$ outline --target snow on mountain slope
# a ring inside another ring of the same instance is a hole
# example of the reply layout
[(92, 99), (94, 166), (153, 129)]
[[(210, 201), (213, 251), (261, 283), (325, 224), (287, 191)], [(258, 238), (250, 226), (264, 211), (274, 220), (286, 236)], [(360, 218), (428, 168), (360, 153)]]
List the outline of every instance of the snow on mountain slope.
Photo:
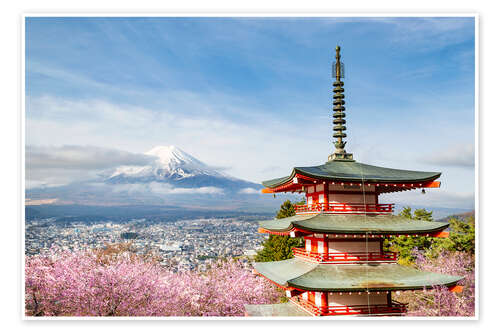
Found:
[(157, 146), (144, 154), (158, 158), (150, 165), (138, 167), (128, 166), (124, 166), (118, 167), (109, 179), (116, 179), (117, 177), (126, 178), (155, 178), (159, 180), (168, 178), (173, 179), (179, 179), (201, 175), (206, 175), (218, 177), (227, 177), (187, 153), (176, 147), (172, 146)]
[(176, 187), (186, 187), (190, 188), (211, 186), (212, 187), (237, 189), (250, 188), (259, 188), (260, 186), (256, 184), (235, 178), (218, 171), (199, 160), (189, 154), (174, 146), (157, 146), (144, 154), (157, 157), (150, 165), (138, 167), (130, 166), (124, 166), (118, 167), (106, 182), (112, 184), (129, 183), (144, 183), (157, 182), (168, 183)]

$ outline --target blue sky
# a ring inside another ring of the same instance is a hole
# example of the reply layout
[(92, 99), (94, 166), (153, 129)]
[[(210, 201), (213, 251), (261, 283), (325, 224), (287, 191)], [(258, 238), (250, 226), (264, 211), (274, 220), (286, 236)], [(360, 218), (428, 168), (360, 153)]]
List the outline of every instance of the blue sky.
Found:
[[(158, 145), (175, 145), (210, 165), (215, 166), (236, 177), (258, 182), (288, 174), (293, 166), (308, 166), (324, 163), (332, 150), (332, 86), (331, 69), (335, 46), (340, 44), (346, 75), (347, 149), (357, 161), (395, 168), (442, 172), (443, 187), (425, 197), (440, 206), (473, 208), (474, 188), (474, 18), (383, 18), (96, 18), (38, 18), (26, 18), (26, 145), (36, 147), (50, 147), (56, 159), (58, 150), (67, 145), (142, 153)], [(47, 183), (46, 174), (36, 172), (37, 165), (27, 165), (32, 184)], [(80, 173), (65, 172), (64, 182), (76, 179)]]

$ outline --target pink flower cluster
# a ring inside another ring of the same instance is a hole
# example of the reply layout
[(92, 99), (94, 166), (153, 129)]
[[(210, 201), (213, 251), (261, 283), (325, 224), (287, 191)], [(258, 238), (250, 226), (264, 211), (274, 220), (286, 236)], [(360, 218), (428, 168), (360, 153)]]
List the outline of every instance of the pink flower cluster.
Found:
[(448, 290), (448, 288), (438, 286), (431, 290), (426, 291), (422, 293), (415, 293), (410, 302), (408, 316), (454, 316), (458, 317), (469, 316), (474, 316), (475, 310), (475, 271), (474, 258), (473, 254), (462, 252), (449, 252), (443, 251), (436, 258), (432, 259), (427, 258), (421, 253), (416, 253), (416, 267), (422, 270), (465, 277), (459, 284), (463, 286), (463, 291), (459, 293), (455, 293)]
[(254, 275), (250, 269), (246, 268), (239, 262), (219, 262), (217, 266), (204, 273), (197, 272), (174, 273), (154, 263), (142, 260), (125, 252), (115, 256), (112, 260), (104, 261), (93, 251), (70, 252), (66, 251), (53, 251), (50, 255), (26, 257), (25, 276), (25, 313), (30, 316), (243, 316), (245, 304), (261, 304), (275, 302), (281, 294), (277, 289), (262, 278)]

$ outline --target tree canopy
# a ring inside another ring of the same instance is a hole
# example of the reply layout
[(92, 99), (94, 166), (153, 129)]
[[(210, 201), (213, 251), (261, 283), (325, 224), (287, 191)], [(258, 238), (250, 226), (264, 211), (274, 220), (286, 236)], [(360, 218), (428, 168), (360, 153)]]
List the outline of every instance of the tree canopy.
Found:
[[(255, 259), (258, 262), (262, 262), (283, 260), (292, 258), (293, 256), (292, 248), (297, 247), (301, 247), (303, 244), (303, 238), (292, 238), (288, 236), (269, 235), (269, 238), (262, 243), (263, 249), (257, 252)], [(294, 205), (297, 204), (299, 205), (305, 202), (299, 202), (293, 203), (289, 200), (286, 200), (281, 206), (279, 211), (277, 212), (276, 217), (278, 219), (294, 216), (295, 212)]]
[[(451, 251), (463, 251), (474, 254), (475, 245), (475, 228), (474, 217), (470, 217), (466, 220), (462, 220), (453, 217), (448, 220), (450, 224), (449, 233), (449, 237), (445, 238), (423, 237), (406, 237), (402, 236), (389, 240), (385, 240), (384, 245), (385, 249), (399, 253), (399, 263), (409, 265), (414, 263), (415, 259), (414, 250), (422, 251), (427, 257), (435, 257), (444, 250)], [(433, 221), (432, 212), (424, 209), (417, 209), (412, 212), (411, 207), (405, 207), (398, 215), (417, 220)]]

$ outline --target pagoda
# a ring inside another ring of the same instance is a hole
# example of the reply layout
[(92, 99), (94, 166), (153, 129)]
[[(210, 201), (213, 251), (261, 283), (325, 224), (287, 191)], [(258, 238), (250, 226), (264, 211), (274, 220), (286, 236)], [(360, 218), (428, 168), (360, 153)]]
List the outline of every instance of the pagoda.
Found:
[(385, 168), (356, 162), (351, 154), (345, 151), (346, 128), (343, 74), (343, 65), (340, 60), (340, 47), (336, 46), (336, 60), (332, 66), (333, 86), (333, 133), (335, 150), (323, 165), (307, 167), (295, 167), (288, 176), (263, 182), (263, 193), (295, 192), (305, 194), (306, 204), (295, 206), (295, 216), (260, 222), (259, 232), (274, 235), (285, 235), (304, 238), (305, 248), (293, 248), (294, 258), (280, 261), (255, 263), (255, 271), (286, 291), (289, 302), (270, 305), (246, 305), (246, 316), (326, 316), (353, 315), (371, 316), (400, 315), (406, 312), (406, 305), (392, 300), (392, 292), (428, 289), (438, 286), (445, 286), (454, 291), (460, 291), (461, 287), (456, 285), (463, 277), (421, 271), (411, 267), (399, 265), (397, 253), (384, 251), (383, 240), (394, 237), (447, 237), (448, 223), (442, 222), (414, 220), (393, 214), (395, 204), (379, 202), (379, 194), (440, 187), (440, 172), (425, 172)]

